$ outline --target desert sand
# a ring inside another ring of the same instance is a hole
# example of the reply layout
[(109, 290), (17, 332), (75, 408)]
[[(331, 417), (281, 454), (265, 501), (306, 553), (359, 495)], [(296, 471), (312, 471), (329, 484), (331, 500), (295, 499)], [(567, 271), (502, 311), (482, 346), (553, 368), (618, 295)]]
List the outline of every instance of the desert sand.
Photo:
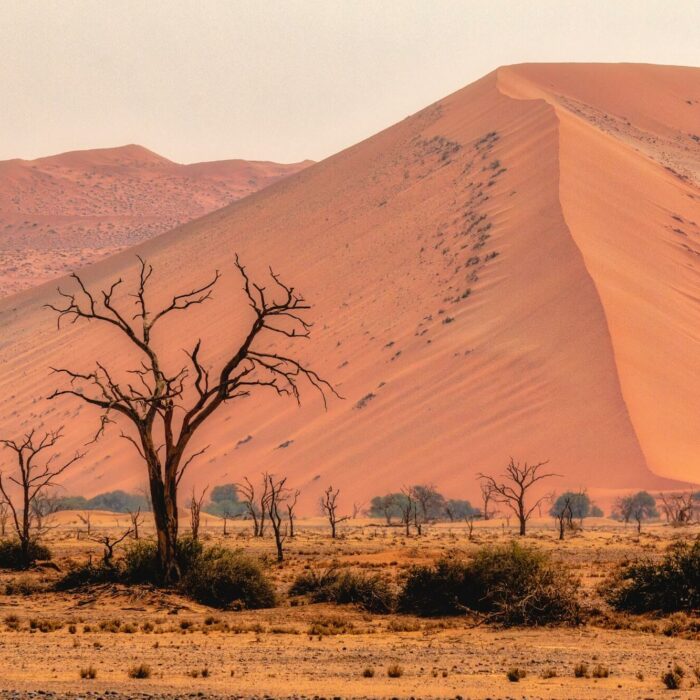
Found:
[[(47, 589), (60, 574), (52, 568), (0, 575), (0, 586), (11, 586), (9, 593), (0, 597), (0, 645), (4, 662), (0, 682), (0, 697), (67, 697), (162, 697), (379, 698), (515, 698), (558, 700), (618, 698), (696, 697), (700, 664), (697, 621), (681, 614), (672, 618), (608, 613), (594, 614), (588, 625), (572, 628), (499, 628), (470, 617), (420, 618), (403, 614), (369, 614), (350, 606), (313, 603), (287, 595), (290, 582), (303, 570), (322, 571), (333, 565), (369, 572), (379, 571), (398, 582), (408, 568), (454, 551), (470, 553), (482, 545), (507, 542), (514, 534), (503, 520), (476, 523), (471, 542), (464, 523), (431, 525), (422, 537), (404, 538), (402, 529), (363, 519), (341, 525), (339, 540), (332, 541), (321, 519), (300, 521), (296, 538), (287, 541), (287, 559), (282, 567), (271, 563), (275, 547), (270, 537), (253, 539), (249, 523), (229, 523), (229, 537), (223, 538), (221, 522), (209, 517), (201, 526), (206, 543), (222, 542), (265, 557), (281, 598), (278, 608), (241, 612), (212, 610), (170, 592), (144, 587), (102, 585), (71, 593), (55, 593)], [(698, 534), (698, 524), (679, 530), (659, 523), (646, 525), (640, 537), (633, 528), (602, 519), (586, 520), (585, 527), (558, 544), (552, 520), (536, 519), (523, 543), (550, 551), (582, 580), (585, 608), (603, 608), (597, 587), (617, 564), (631, 556), (657, 556), (674, 538)], [(78, 513), (60, 513), (48, 540), (56, 555), (54, 564), (64, 571), (73, 562), (100, 557), (101, 546), (87, 540)], [(126, 515), (92, 513), (93, 532), (119, 532), (124, 527)], [(687, 671), (682, 689), (669, 694), (661, 680), (661, 672), (678, 663)], [(131, 679), (127, 671), (140, 663), (150, 666), (151, 678)], [(510, 682), (505, 674), (514, 667), (527, 673), (518, 683)], [(387, 670), (392, 663), (401, 666), (401, 677), (388, 678)], [(93, 667), (95, 679), (81, 679), (80, 670)], [(587, 671), (577, 677), (574, 669), (583, 663)]]
[(287, 165), (268, 162), (233, 160), (183, 165), (169, 160), (140, 146), (130, 145), (124, 147), (73, 152), (28, 161), (17, 159), (0, 162), (0, 295), (7, 295), (63, 275), (233, 202), (307, 166), (309, 162)]
[[(700, 481), (698, 290), (700, 219), (700, 69), (639, 65), (527, 65), (502, 68), (365, 141), (228, 206), (84, 269), (85, 282), (96, 290), (123, 276), (122, 304), (136, 272), (136, 252), (155, 266), (154, 303), (207, 281), (217, 268), (224, 274), (212, 301), (181, 315), (160, 330), (159, 341), (175, 367), (183, 363), (182, 349), (202, 338), (202, 357), (213, 366), (241, 339), (250, 316), (232, 260), (237, 252), (255, 279), (265, 282), (268, 264), (311, 301), (312, 339), (301, 346), (300, 357), (334, 383), (343, 399), (331, 399), (327, 411), (313, 391), (304, 392), (301, 405), (265, 394), (231, 403), (197, 438), (194, 451), (210, 443), (211, 449), (186, 475), (183, 488), (233, 481), (266, 469), (288, 476), (290, 485), (301, 489), (300, 511), (315, 515), (320, 492), (330, 484), (341, 489), (344, 508), (410, 483), (432, 481), (447, 496), (478, 500), (477, 473), (497, 473), (509, 458), (547, 460), (560, 476), (549, 488), (586, 488), (605, 507), (618, 493)], [(6, 433), (67, 424), (66, 453), (93, 438), (98, 414), (76, 401), (44, 402), (59, 380), (48, 372), (51, 365), (88, 369), (97, 357), (128, 368), (135, 366), (117, 337), (80, 323), (57, 330), (55, 317), (42, 306), (57, 299), (53, 282), (1, 301), (0, 416)], [(64, 479), (66, 492), (89, 495), (114, 488), (135, 489), (144, 483), (143, 467), (115, 424)], [(293, 341), (275, 336), (267, 347), (287, 351)]]

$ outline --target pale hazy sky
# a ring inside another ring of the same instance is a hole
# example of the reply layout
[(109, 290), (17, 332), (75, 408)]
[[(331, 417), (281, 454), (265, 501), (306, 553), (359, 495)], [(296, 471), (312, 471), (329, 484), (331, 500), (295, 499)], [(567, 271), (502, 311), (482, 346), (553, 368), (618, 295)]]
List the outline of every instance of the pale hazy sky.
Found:
[(624, 61), (700, 66), (700, 0), (249, 0), (91, 0), (0, 0), (0, 159), (41, 156), (68, 150), (138, 143), (180, 162), (238, 157), (289, 162), (307, 158), (321, 159), (374, 133), (504, 64), (531, 61)]

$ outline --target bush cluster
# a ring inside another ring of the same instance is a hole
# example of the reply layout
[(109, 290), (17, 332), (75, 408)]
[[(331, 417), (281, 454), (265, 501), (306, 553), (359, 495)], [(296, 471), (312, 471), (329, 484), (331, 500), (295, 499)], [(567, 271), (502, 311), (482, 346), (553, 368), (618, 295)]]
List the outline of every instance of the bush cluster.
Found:
[(339, 604), (356, 604), (369, 612), (384, 613), (390, 612), (395, 608), (396, 596), (389, 582), (383, 577), (377, 574), (371, 575), (360, 572), (349, 570), (340, 571), (334, 568), (320, 573), (312, 571), (304, 572), (297, 577), (290, 588), (290, 595), (308, 595), (313, 602), (331, 602)]
[[(178, 543), (178, 561), (182, 574), (180, 586), (183, 593), (204, 604), (222, 608), (259, 608), (270, 607), (275, 604), (275, 590), (259, 561), (240, 552), (217, 546), (205, 548), (197, 541), (189, 537), (182, 537)], [(57, 589), (66, 590), (97, 583), (131, 583), (160, 584), (156, 542), (140, 539), (127, 547), (123, 558), (110, 566), (101, 562), (96, 565), (88, 564), (70, 569), (57, 584)]]
[(660, 562), (646, 561), (635, 561), (622, 566), (607, 583), (604, 592), (608, 603), (617, 610), (637, 613), (650, 612), (688, 612), (700, 610), (700, 540), (693, 543), (683, 542), (674, 543)]
[[(0, 568), (18, 570), (25, 567), (25, 563), (22, 556), (22, 548), (19, 539), (0, 539)], [(51, 560), (52, 556), (51, 550), (47, 547), (39, 542), (32, 540), (29, 545), (29, 564), (39, 561), (46, 561)]]
[(432, 566), (416, 566), (410, 570), (399, 598), (399, 610), (425, 616), (462, 614), (468, 611), (483, 613), (490, 619), (505, 625), (578, 624), (583, 617), (578, 596), (578, 583), (545, 553), (513, 543), (497, 547), (484, 547), (470, 560), (442, 558)]

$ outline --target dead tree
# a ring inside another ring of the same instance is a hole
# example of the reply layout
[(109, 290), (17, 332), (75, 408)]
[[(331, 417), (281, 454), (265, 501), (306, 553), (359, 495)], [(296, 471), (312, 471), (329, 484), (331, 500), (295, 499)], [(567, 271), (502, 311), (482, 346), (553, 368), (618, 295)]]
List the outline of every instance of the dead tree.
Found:
[(78, 519), (85, 525), (86, 533), (87, 537), (89, 538), (91, 534), (91, 515), (92, 515), (90, 511), (86, 511), (85, 514), (79, 513), (77, 515)]
[(558, 474), (542, 472), (542, 468), (547, 464), (549, 460), (532, 465), (525, 462), (522, 465), (511, 457), (507, 466), (506, 471), (499, 481), (490, 476), (480, 474), (479, 477), (492, 489), (491, 498), (495, 501), (505, 505), (518, 517), (520, 537), (525, 535), (527, 523), (531, 515), (541, 502), (546, 499), (546, 495), (539, 498), (531, 506), (526, 503), (528, 492), (533, 485), (544, 479), (556, 476)]
[(7, 503), (1, 500), (0, 505), (0, 536), (4, 538), (7, 533), (7, 525), (10, 512)]
[(482, 500), (483, 508), (483, 519), (487, 522), (490, 518), (489, 505), (492, 499), (493, 493), (492, 488), (489, 482), (483, 479), (482, 479), (480, 483), (480, 488)]
[(330, 485), (324, 493), (320, 501), (320, 505), (323, 513), (328, 520), (331, 528), (331, 536), (334, 540), (337, 536), (337, 525), (350, 519), (349, 515), (341, 516), (338, 515), (338, 508), (337, 501), (340, 491), (339, 489), (335, 490)]
[(197, 541), (199, 537), (199, 531), (201, 514), (201, 510), (205, 495), (208, 489), (208, 485), (202, 492), (199, 498), (196, 497), (194, 487), (193, 488), (189, 506), (190, 514), (191, 528), (192, 540)]
[(468, 538), (470, 541), (473, 540), (473, 535), (474, 523), (478, 516), (472, 513), (465, 515), (464, 519), (467, 525), (468, 534)]
[(695, 505), (694, 500), (694, 496), (692, 492), (667, 494), (662, 493), (658, 494), (662, 502), (662, 509), (665, 515), (667, 522), (675, 526), (680, 526), (689, 524), (693, 520)]
[(113, 565), (114, 548), (125, 540), (128, 536), (132, 534), (132, 530), (128, 529), (119, 536), (113, 537), (109, 535), (93, 536), (87, 538), (104, 546), (103, 559), (103, 563), (105, 567), (111, 568)]
[(559, 528), (559, 540), (564, 540), (565, 531), (567, 527), (571, 529), (573, 528), (573, 520), (572, 497), (566, 493), (564, 496), (564, 501), (560, 510), (555, 512), (554, 516)]
[(142, 518), (141, 511), (140, 507), (135, 511), (129, 511), (129, 516), (131, 523), (131, 529), (134, 540), (140, 540), (140, 533), (139, 529)]
[(277, 480), (274, 475), (266, 473), (264, 478), (268, 485), (267, 492), (267, 497), (265, 503), (273, 531), (276, 545), (277, 555), (277, 561), (281, 563), (284, 559), (283, 545), (287, 535), (287, 528), (283, 526), (283, 517), (281, 508), (288, 496), (288, 492), (285, 487), (286, 477)]
[[(33, 429), (20, 440), (0, 440), (0, 444), (13, 452), (17, 463), (16, 473), (6, 476), (0, 471), (0, 498), (9, 511), (13, 528), (20, 543), (22, 564), (25, 568), (31, 564), (31, 545), (46, 532), (45, 513), (45, 501), (47, 489), (57, 485), (57, 480), (70, 466), (83, 457), (84, 453), (77, 452), (71, 459), (60, 461), (53, 449), (64, 434), (62, 427), (57, 430), (46, 433), (40, 438)], [(11, 496), (11, 483), (19, 490), (19, 496)]]
[(220, 276), (218, 270), (209, 281), (192, 290), (174, 295), (169, 303), (153, 309), (149, 297), (153, 267), (140, 258), (139, 278), (130, 302), (116, 299), (123, 281), (119, 278), (101, 292), (90, 291), (81, 277), (73, 273), (75, 288), (71, 291), (58, 290), (62, 301), (47, 306), (58, 314), (58, 326), (64, 320), (72, 322), (88, 321), (119, 333), (133, 353), (134, 363), (126, 376), (98, 361), (91, 370), (53, 369), (68, 379), (67, 385), (55, 391), (50, 398), (73, 396), (101, 410), (101, 420), (97, 438), (115, 416), (129, 428), (121, 435), (132, 444), (146, 467), (157, 538), (160, 572), (164, 583), (174, 583), (181, 578), (176, 554), (178, 529), (177, 506), (178, 487), (187, 469), (207, 448), (196, 446), (194, 439), (202, 425), (222, 407), (263, 388), (294, 397), (299, 403), (301, 385), (306, 383), (319, 392), (325, 404), (328, 393), (337, 393), (328, 382), (293, 356), (266, 350), (272, 338), (280, 335), (293, 340), (310, 337), (310, 324), (303, 318), (310, 306), (294, 288), (285, 284), (270, 270), (272, 289), (252, 282), (237, 257), (235, 262), (251, 312), (248, 324), (242, 331), (240, 344), (234, 345), (218, 369), (210, 369), (202, 358), (202, 342), (198, 339), (186, 353), (189, 362), (169, 369), (162, 352), (173, 340), (165, 336), (157, 344), (153, 333), (161, 327), (162, 320), (208, 301)]
[(287, 500), (285, 505), (286, 505), (289, 527), (289, 537), (294, 539), (295, 533), (295, 525), (296, 515), (295, 510), (300, 492), (297, 488), (290, 496)]
[(414, 513), (416, 509), (416, 504), (413, 498), (412, 489), (404, 486), (400, 495), (395, 500), (395, 504), (400, 513), (401, 521), (405, 528), (405, 535), (410, 538), (410, 529), (411, 523), (414, 517)]
[(241, 498), (247, 514), (250, 518), (253, 524), (253, 533), (254, 537), (262, 537), (264, 520), (261, 521), (265, 514), (261, 512), (260, 503), (264, 502), (267, 489), (267, 483), (263, 490), (263, 494), (258, 501), (255, 487), (248, 477), (244, 477), (244, 481), (235, 484), (238, 493)]

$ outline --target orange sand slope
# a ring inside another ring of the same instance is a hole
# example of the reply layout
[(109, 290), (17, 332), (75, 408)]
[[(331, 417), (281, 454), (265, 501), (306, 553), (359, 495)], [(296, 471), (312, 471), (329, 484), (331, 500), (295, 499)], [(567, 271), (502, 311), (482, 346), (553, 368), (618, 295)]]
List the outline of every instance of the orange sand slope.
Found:
[[(303, 407), (266, 395), (234, 402), (193, 441), (192, 450), (212, 445), (182, 483), (187, 488), (234, 480), (269, 468), (303, 490), (302, 509), (313, 514), (321, 490), (329, 484), (342, 489), (344, 508), (410, 482), (435, 482), (447, 495), (477, 498), (476, 473), (498, 471), (510, 455), (529, 460), (551, 459), (551, 468), (563, 476), (549, 488), (586, 487), (604, 501), (621, 489), (670, 487), (669, 478), (700, 482), (700, 354), (698, 350), (700, 235), (700, 69), (634, 65), (527, 65), (503, 68), (371, 138), (239, 202), (139, 246), (158, 271), (154, 300), (205, 281), (218, 266), (225, 273), (213, 301), (173, 320), (159, 335), (172, 363), (182, 364), (181, 348), (203, 337), (203, 356), (214, 365), (240, 338), (249, 315), (231, 259), (236, 251), (261, 280), (269, 263), (313, 302), (313, 339), (301, 346), (301, 356), (335, 384), (346, 400), (332, 400), (326, 413), (317, 397), (307, 391)], [(87, 368), (94, 357), (133, 366), (117, 338), (80, 323), (57, 332), (54, 317), (40, 307), (56, 298), (53, 284), (2, 301), (0, 412), (4, 432), (67, 423), (71, 447), (90, 439), (97, 425), (96, 413), (76, 401), (42, 402), (58, 380), (47, 372), (50, 365)], [(145, 477), (131, 446), (119, 437), (119, 426), (114, 425), (66, 480), (67, 491), (85, 493), (142, 486)], [(134, 281), (135, 254), (129, 250), (86, 269), (88, 284), (101, 288), (117, 276)], [(275, 336), (273, 348), (285, 350), (291, 341)]]
[(15, 160), (0, 162), (0, 295), (6, 295), (59, 276), (233, 202), (307, 166), (309, 162), (289, 165), (238, 160), (183, 165), (172, 162), (140, 146), (132, 146), (66, 153), (32, 161)]

